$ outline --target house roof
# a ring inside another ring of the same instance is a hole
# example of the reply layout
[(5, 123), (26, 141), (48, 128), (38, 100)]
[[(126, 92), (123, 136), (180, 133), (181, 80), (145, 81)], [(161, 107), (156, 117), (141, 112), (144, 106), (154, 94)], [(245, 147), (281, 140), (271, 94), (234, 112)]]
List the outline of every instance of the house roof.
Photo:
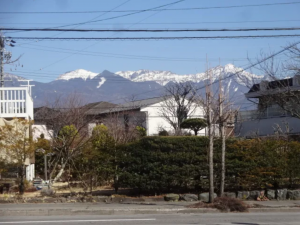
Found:
[(59, 110), (43, 106), (43, 107), (34, 108), (34, 116), (35, 122), (39, 121), (43, 121), (47, 119), (54, 118), (59, 112)]
[(280, 93), (286, 91), (300, 91), (300, 74), (297, 74), (293, 77), (279, 80), (271, 81), (262, 81), (258, 84), (254, 84), (250, 89), (248, 93), (244, 93), (247, 98), (259, 98), (266, 95), (271, 95)]
[(95, 115), (103, 113), (103, 111), (106, 111), (111, 109), (118, 105), (111, 103), (103, 101), (99, 102), (97, 102), (88, 104), (83, 107), (86, 111), (85, 112), (86, 115)]
[(155, 97), (153, 98), (145, 99), (128, 102), (121, 104), (117, 105), (113, 108), (106, 110), (102, 112), (103, 114), (106, 113), (116, 112), (132, 110), (138, 109), (161, 102), (165, 100), (165, 97)]
[[(285, 79), (273, 81), (268, 82), (267, 85), (266, 89), (268, 90), (272, 89), (288, 87), (293, 86), (293, 78), (287, 78), (289, 79)], [(250, 89), (248, 93), (256, 92), (261, 90), (260, 86), (262, 85), (258, 84), (254, 84)]]

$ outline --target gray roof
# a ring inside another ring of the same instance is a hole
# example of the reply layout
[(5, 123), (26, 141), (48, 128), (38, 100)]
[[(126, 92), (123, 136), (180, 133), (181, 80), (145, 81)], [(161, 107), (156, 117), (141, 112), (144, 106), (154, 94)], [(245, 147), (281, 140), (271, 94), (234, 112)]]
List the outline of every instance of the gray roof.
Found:
[(118, 105), (112, 103), (101, 101), (102, 102), (97, 102), (88, 104), (83, 107), (86, 109), (85, 115), (95, 115), (103, 113), (103, 111), (106, 111)]
[(121, 104), (117, 105), (113, 108), (106, 110), (102, 112), (101, 113), (101, 114), (115, 112), (125, 111), (138, 109), (161, 102), (165, 100), (165, 97), (156, 97), (147, 99), (139, 100), (128, 102)]

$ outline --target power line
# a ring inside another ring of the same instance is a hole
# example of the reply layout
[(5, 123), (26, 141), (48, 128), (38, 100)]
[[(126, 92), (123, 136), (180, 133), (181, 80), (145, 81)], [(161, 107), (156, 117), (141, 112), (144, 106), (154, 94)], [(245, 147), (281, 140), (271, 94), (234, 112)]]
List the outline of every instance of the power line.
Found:
[[(73, 53), (69, 55), (52, 63), (48, 64), (48, 65), (43, 67), (43, 69), (53, 65), (62, 61), (78, 53)], [(156, 12), (147, 17), (141, 20), (140, 20), (136, 23), (135, 23), (132, 25), (127, 28), (129, 28), (149, 18), (161, 12)], [(95, 43), (93, 44), (92, 44), (84, 48), (80, 49), (80, 51), (81, 51), (96, 45), (97, 44), (99, 43)], [(182, 1), (176, 1), (178, 2), (174, 2), (168, 5), (167, 6), (167, 7), (171, 7), (171, 6), (180, 2)], [(128, 2), (127, 0), (126, 2)], [(161, 7), (160, 5), (159, 7)]]
[(300, 30), (300, 27), (281, 27), (259, 28), (239, 28), (231, 29), (233, 28), (212, 29), (202, 29), (204, 28), (198, 29), (69, 29), (47, 28), (10, 28), (0, 27), (0, 30), (7, 31), (36, 31), (51, 32), (55, 31), (55, 32), (59, 31), (64, 32), (158, 32), (210, 32), (237, 32), (244, 31), (242, 32), (249, 31), (283, 31)]
[[(146, 10), (148, 11), (182, 11), (197, 10), (218, 9), (236, 8), (249, 7), (253, 7), (268, 6), (283, 5), (287, 5), (300, 4), (300, 2), (282, 2), (280, 3), (271, 3), (261, 4), (241, 5), (222, 6), (204, 7), (199, 7), (170, 9), (158, 9), (156, 8)], [(134, 12), (139, 12), (143, 10), (123, 10), (107, 11), (103, 10), (101, 11), (65, 11), (61, 12), (57, 11), (47, 11), (42, 12), (40, 11), (27, 11), (29, 12), (22, 11), (18, 12), (16, 11), (6, 12), (8, 11), (0, 12), (0, 14), (89, 14), (94, 13), (109, 12), (113, 13)]]
[(64, 37), (60, 38), (50, 37), (13, 37), (13, 39), (26, 40), (48, 40), (55, 41), (57, 40), (62, 41), (69, 40), (78, 41), (83, 40), (87, 41), (91, 40), (98, 41), (115, 41), (122, 40), (120, 41), (133, 40), (183, 40), (212, 39), (239, 39), (260, 38), (281, 38), (296, 37), (300, 37), (300, 34), (289, 34), (287, 35), (257, 35), (235, 36), (196, 36), (174, 37)]
[[(261, 23), (288, 22), (299, 22), (300, 20), (247, 20), (243, 21), (212, 21), (194, 22), (181, 22), (163, 23), (164, 22), (158, 23), (140, 23), (138, 24), (147, 25), (189, 25), (208, 24), (219, 24), (238, 23)], [(45, 24), (60, 24), (67, 25), (64, 23), (10, 23), (2, 22), (2, 24), (40, 24), (38, 25)], [(115, 23), (96, 23), (92, 24), (89, 24), (94, 26), (105, 25), (115, 25)], [(136, 23), (122, 23), (119, 25), (129, 25), (134, 24)]]
[[(152, 56), (138, 55), (118, 54), (101, 52), (86, 51), (82, 51), (70, 49), (62, 48), (52, 47), (37, 45), (32, 45), (35, 46), (39, 46), (44, 48), (48, 48), (50, 49), (46, 49), (27, 47), (22, 47), (21, 45), (21, 48), (33, 49), (34, 50), (45, 51), (61, 53), (66, 53), (64, 54), (71, 53), (77, 53), (80, 55), (100, 56), (101, 57), (119, 58), (126, 59), (132, 59), (137, 60), (135, 59), (146, 60), (151, 60), (168, 61), (172, 61), (191, 62), (195, 62), (206, 61), (206, 59), (204, 58), (183, 58), (163, 57)], [(222, 58), (222, 60), (233, 61), (246, 61), (250, 59), (248, 58)], [(219, 58), (215, 58), (209, 60), (213, 61), (219, 61)], [(63, 50), (64, 51), (57, 51), (59, 50)]]
[(102, 21), (111, 20), (113, 19), (125, 17), (141, 13), (157, 9), (172, 5), (185, 1), (186, 0), (181, 0), (170, 3), (162, 5), (157, 7), (141, 10), (131, 13), (125, 14), (118, 16), (111, 17), (103, 19), (97, 20), (88, 21), (79, 23), (77, 23), (66, 25), (56, 27), (54, 28), (68, 27), (66, 26), (80, 25), (94, 22), (98, 22)]

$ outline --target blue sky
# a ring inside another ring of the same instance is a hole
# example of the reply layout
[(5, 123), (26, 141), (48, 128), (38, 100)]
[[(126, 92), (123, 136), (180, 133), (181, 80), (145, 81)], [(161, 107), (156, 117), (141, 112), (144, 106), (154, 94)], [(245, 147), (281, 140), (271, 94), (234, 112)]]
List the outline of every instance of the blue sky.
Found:
[[(205, 71), (205, 59), (207, 54), (211, 67), (219, 64), (219, 57), (222, 65), (232, 63), (241, 67), (249, 64), (247, 57), (254, 58), (262, 52), (278, 51), (282, 47), (294, 41), (299, 41), (300, 38), (269, 38), (267, 39), (241, 39), (219, 40), (179, 40), (157, 41), (34, 41), (17, 40), (15, 48), (9, 48), (15, 57), (23, 55), (20, 61), (20, 66), (5, 66), (5, 71), (10, 72), (35, 80), (43, 82), (49, 82), (63, 73), (77, 69), (84, 69), (99, 73), (106, 69), (110, 71), (149, 69), (150, 70), (167, 70), (180, 74), (187, 74)], [(295, 27), (299, 25), (300, 19), (300, 1), (292, 0), (254, 0), (250, 1), (232, 0), (187, 0), (165, 8), (171, 9), (182, 8), (249, 5), (275, 3), (299, 2), (298, 4), (246, 7), (204, 9), (200, 10), (145, 12), (130, 16), (77, 26), (76, 28), (89, 29), (100, 29), (104, 28), (113, 29), (127, 28), (132, 29), (147, 29), (156, 28), (160, 29), (181, 28), (248, 28), (271, 27)], [(174, 2), (177, 0), (109, 0), (50, 0), (46, 1), (30, 0), (0, 0), (0, 25), (4, 27), (40, 28), (53, 27), (84, 22), (95, 19), (99, 20), (125, 14), (126, 12), (119, 13), (113, 12), (106, 13), (66, 14), (6, 14), (1, 12), (45, 12), (98, 11), (108, 11), (120, 5), (116, 10), (142, 10)], [(95, 33), (45, 32), (14, 32), (5, 32), (5, 36), (20, 37), (136, 37), (161, 36), (205, 36), (283, 34), (300, 34), (300, 31), (254, 32), (169, 33)]]

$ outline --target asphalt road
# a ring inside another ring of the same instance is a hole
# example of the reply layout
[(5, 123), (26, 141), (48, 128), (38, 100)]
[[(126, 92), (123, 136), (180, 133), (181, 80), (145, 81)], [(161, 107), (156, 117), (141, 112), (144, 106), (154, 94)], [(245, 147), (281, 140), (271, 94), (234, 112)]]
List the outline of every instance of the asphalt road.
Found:
[(0, 225), (5, 224), (41, 224), (45, 225), (62, 224), (68, 225), (69, 224), (106, 224), (113, 225), (126, 224), (130, 225), (143, 224), (184, 224), (215, 225), (300, 225), (300, 213), (214, 213), (212, 214), (189, 214), (167, 215), (135, 215), (93, 216), (45, 216), (41, 217), (37, 216), (31, 216), (21, 217), (17, 216), (9, 217), (0, 217)]

